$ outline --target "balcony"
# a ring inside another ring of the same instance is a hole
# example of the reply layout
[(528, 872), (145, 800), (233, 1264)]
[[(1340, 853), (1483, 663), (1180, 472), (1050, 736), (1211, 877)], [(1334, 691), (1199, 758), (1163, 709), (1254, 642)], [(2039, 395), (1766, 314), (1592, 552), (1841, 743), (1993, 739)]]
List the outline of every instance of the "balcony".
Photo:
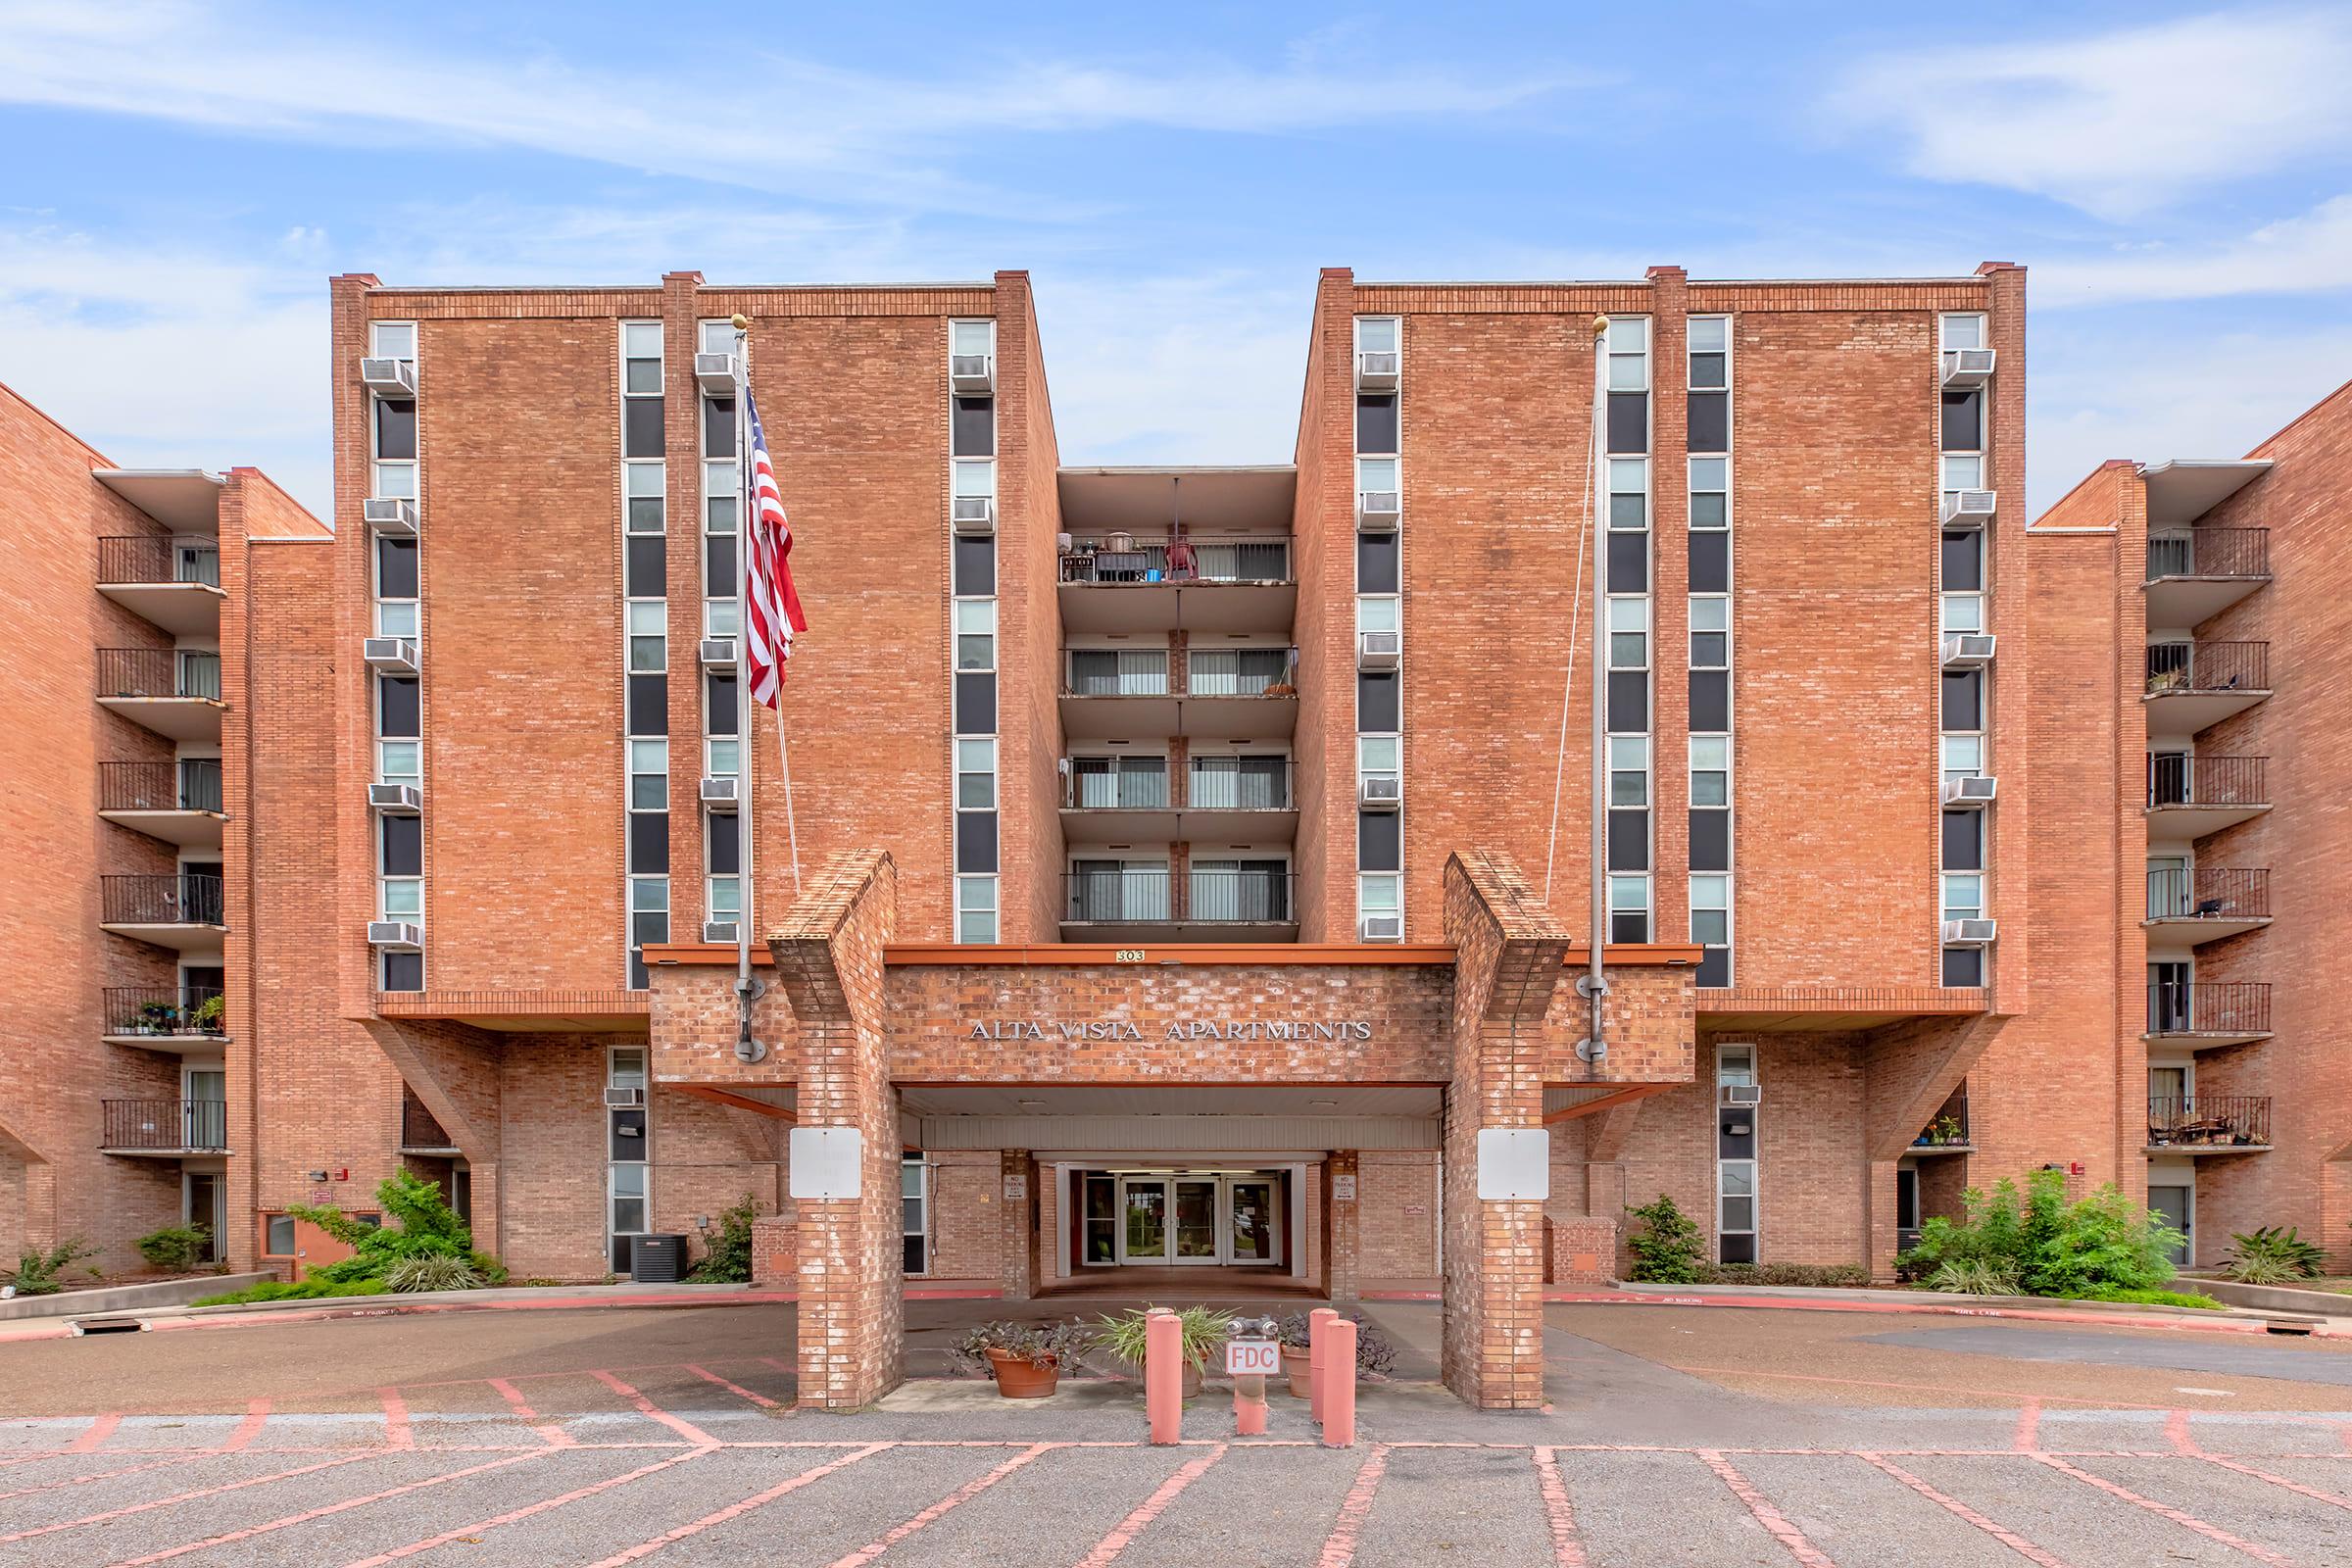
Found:
[(110, 1043), (176, 1053), (215, 1053), (228, 1038), (221, 991), (208, 987), (108, 987), (103, 992), (102, 1038)]
[(160, 535), (103, 536), (98, 539), (97, 591), (156, 625), (176, 635), (216, 635), (224, 595), (220, 587), (219, 550), (216, 544), (183, 542)]
[(222, 878), (213, 874), (180, 873), (102, 875), (102, 926), (107, 932), (184, 952), (218, 952), (226, 929)]
[(1181, 690), (1172, 685), (1167, 650), (1154, 648), (1135, 650), (1070, 650), (1060, 709), (1064, 736), (1072, 740), (1154, 739), (1176, 737), (1228, 741), (1286, 741), (1297, 722), (1296, 649), (1254, 646), (1191, 651)]
[(2256, 930), (2271, 923), (2267, 870), (2207, 867), (2186, 868), (2169, 867), (2148, 872), (2147, 916), (2142, 925), (2158, 936), (2194, 946)]
[(2202, 1155), (2266, 1152), (2270, 1145), (2270, 1097), (2197, 1095), (2184, 1098), (2150, 1098), (2147, 1153)]
[(1974, 1152), (1966, 1093), (1961, 1091), (1950, 1097), (1933, 1119), (1914, 1139), (1908, 1153), (1915, 1156), (1961, 1154)]
[(217, 653), (167, 649), (103, 648), (96, 651), (96, 698), (100, 705), (158, 734), (176, 741), (219, 743), (220, 737), (221, 690), (220, 657)]
[(2192, 627), (2249, 595), (2271, 580), (2267, 528), (2205, 527), (2151, 534), (2147, 542), (2147, 569), (2143, 587), (2147, 624), (2159, 626)]
[(2190, 643), (2155, 643), (2146, 648), (2145, 703), (2149, 732), (2188, 736), (2255, 706), (2270, 696), (2267, 642), (2198, 642)]
[(1058, 564), (1059, 606), (1064, 631), (1083, 633), (1184, 630), (1199, 633), (1256, 633), (1289, 635), (1295, 617), (1296, 588), (1288, 535), (1172, 536), (1143, 537), (1116, 531), (1097, 538), (1078, 538), (1061, 552)]
[(2149, 985), (2146, 1040), (2177, 1042), (2198, 1049), (2251, 1043), (2272, 1037), (2270, 987), (2267, 983), (2191, 981), (2160, 982)]
[(1297, 815), (1290, 758), (1238, 755), (1194, 757), (1183, 776), (1181, 799), (1173, 798), (1165, 758), (1074, 758), (1064, 775), (1061, 810), (1065, 842), (1073, 845), (1151, 844), (1197, 841), (1223, 844), (1287, 844), (1295, 838)]
[(452, 1155), (460, 1152), (454, 1142), (432, 1113), (414, 1093), (404, 1088), (399, 1148), (402, 1152)]
[(1297, 936), (1296, 876), (1285, 866), (1193, 869), (1179, 877), (1163, 866), (1122, 866), (1114, 863), (1094, 867), (1084, 866), (1065, 876), (1065, 911), (1061, 924), (1063, 940), (1103, 943), (1295, 941)]
[(185, 847), (220, 848), (222, 842), (223, 812), (220, 762), (214, 759), (186, 759), (175, 761), (117, 761), (99, 763), (100, 816), (162, 841)]
[(169, 1099), (165, 1100), (107, 1100), (102, 1102), (103, 1129), (101, 1152), (164, 1157), (226, 1152), (226, 1102), (203, 1100)]
[(2249, 820), (2268, 811), (2265, 758), (2193, 756), (2178, 752), (2149, 753), (2148, 833), (2151, 839), (2195, 839)]

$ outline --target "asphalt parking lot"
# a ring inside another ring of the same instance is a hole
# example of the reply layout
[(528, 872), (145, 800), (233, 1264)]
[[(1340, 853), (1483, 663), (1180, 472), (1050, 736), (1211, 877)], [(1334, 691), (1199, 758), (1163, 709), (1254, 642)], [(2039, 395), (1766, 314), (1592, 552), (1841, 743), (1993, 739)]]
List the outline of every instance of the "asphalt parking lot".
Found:
[[(1148, 1447), (1133, 1387), (1093, 1381), (1046, 1405), (1007, 1405), (980, 1386), (915, 1382), (878, 1407), (846, 1417), (794, 1411), (788, 1305), (372, 1318), (0, 1346), (0, 1564), (683, 1564), (750, 1560), (795, 1564), (2269, 1564), (2352, 1562), (2352, 1348), (2247, 1336), (1777, 1311), (1555, 1306), (1547, 1310), (1550, 1410), (1482, 1416), (1414, 1379), (1365, 1391), (1357, 1448), (1321, 1449), (1297, 1400), (1279, 1399), (1267, 1439), (1233, 1441), (1229, 1401), (1214, 1390), (1189, 1409), (1183, 1447)], [(1433, 1306), (1389, 1302), (1369, 1309), (1417, 1362), (1436, 1332)]]

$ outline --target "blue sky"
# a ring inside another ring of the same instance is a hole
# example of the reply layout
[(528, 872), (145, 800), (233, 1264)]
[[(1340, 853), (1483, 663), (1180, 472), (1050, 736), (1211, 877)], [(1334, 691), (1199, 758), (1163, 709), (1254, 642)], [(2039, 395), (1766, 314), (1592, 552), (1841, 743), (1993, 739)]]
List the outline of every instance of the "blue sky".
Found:
[(1699, 277), (1951, 274), (1995, 258), (2031, 267), (2030, 499), (2044, 506), (2101, 458), (2237, 455), (2352, 372), (2352, 8), (1977, 4), (1965, 9), (1699, 4), (1676, 8), (1193, 6), (1079, 7), (424, 4), (396, 7), (0, 2), (0, 375), (123, 464), (263, 465), (317, 509), (328, 507), (326, 275), (364, 270), (398, 283), (633, 282), (695, 267), (715, 282), (943, 279), (1032, 270), (1065, 461), (1284, 462), (1290, 455), (1315, 268), (1347, 264), (1362, 278), (1611, 277), (1673, 262)]

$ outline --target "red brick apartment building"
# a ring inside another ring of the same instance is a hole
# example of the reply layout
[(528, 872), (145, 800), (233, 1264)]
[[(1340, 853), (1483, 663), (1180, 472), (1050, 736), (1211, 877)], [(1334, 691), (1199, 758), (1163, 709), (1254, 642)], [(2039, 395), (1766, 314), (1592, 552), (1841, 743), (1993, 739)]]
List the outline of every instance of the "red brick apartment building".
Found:
[[(1293, 465), (1089, 469), (1060, 464), (1028, 278), (908, 286), (466, 289), (333, 280), (336, 527), (323, 541), (258, 478), (127, 477), (18, 412), (11, 534), (68, 540), (10, 627), (59, 678), (12, 685), (21, 727), (64, 748), (6, 817), (17, 863), (56, 869), (6, 914), (31, 962), (11, 964), (0, 1235), (126, 1237), (210, 1202), (229, 1258), (294, 1266), (321, 1249), (286, 1205), (366, 1196), (399, 1165), (441, 1178), (516, 1274), (589, 1279), (629, 1268), (636, 1235), (694, 1232), (748, 1190), (761, 1205), (761, 1270), (799, 1290), (804, 1398), (854, 1406), (894, 1381), (905, 1288), (1043, 1293), (1285, 1282), (1304, 1292), (1443, 1291), (1448, 1383), (1487, 1406), (1538, 1401), (1542, 1288), (1613, 1273), (1623, 1206), (1673, 1193), (1724, 1260), (1890, 1263), (1905, 1233), (1974, 1184), (2050, 1163), (2179, 1206), (2208, 1259), (2230, 1225), (2276, 1221), (2345, 1243), (2347, 1092), (2320, 1071), (2319, 998), (2245, 1001), (2326, 952), (2325, 854), (2272, 855), (2272, 835), (2325, 838), (2332, 731), (2298, 724), (2339, 637), (2248, 673), (2272, 616), (2345, 614), (2312, 530), (2343, 479), (2340, 397), (2244, 464), (2106, 468), (2036, 525), (2022, 516), (2024, 271), (1991, 264), (1963, 278), (1792, 282), (1361, 283), (1334, 269), (1317, 281)], [(177, 533), (197, 515), (221, 549), (220, 902), (101, 920), (101, 876), (174, 874), (181, 822), (113, 809), (94, 763), (171, 760), (174, 743), (79, 668), (93, 648), (173, 646), (144, 588), (106, 580), (104, 535)], [(765, 710), (738, 732), (736, 314), (812, 621), (785, 692), (794, 836)], [(194, 1045), (105, 1014), (116, 987), (222, 988), (225, 1015)], [(734, 946), (748, 907), (759, 949), (752, 1038), (740, 1042)], [(189, 1050), (214, 1077), (157, 1115)], [(1586, 981), (1597, 923), (1604, 982), (1597, 1050)]]

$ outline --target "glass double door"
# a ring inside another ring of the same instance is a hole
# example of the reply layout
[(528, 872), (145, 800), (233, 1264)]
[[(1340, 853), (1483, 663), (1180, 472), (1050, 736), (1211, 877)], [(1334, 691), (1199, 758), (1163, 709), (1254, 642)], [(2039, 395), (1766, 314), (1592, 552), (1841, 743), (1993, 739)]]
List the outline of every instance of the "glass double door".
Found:
[[(1115, 1177), (1117, 1231), (1114, 1261), (1123, 1264), (1186, 1264), (1271, 1263), (1276, 1260), (1276, 1181), (1268, 1176), (1169, 1176)], [(1107, 1188), (1113, 1178), (1090, 1178), (1090, 1216), (1096, 1211), (1097, 1182)], [(1090, 1260), (1099, 1260), (1098, 1250), (1090, 1247)]]

